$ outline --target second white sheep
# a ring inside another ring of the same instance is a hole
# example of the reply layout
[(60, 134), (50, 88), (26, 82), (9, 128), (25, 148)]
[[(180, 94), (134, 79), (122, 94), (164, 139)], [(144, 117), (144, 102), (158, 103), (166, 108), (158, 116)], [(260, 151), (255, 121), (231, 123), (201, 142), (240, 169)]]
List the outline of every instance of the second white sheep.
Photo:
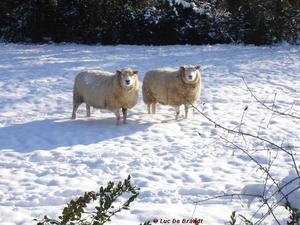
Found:
[(184, 104), (185, 110), (185, 118), (187, 118), (189, 106), (195, 104), (199, 100), (201, 91), (201, 75), (199, 70), (201, 66), (190, 66), (180, 66), (179, 69), (163, 68), (149, 70), (145, 75), (142, 88), (143, 98), (144, 101), (147, 105), (149, 115), (150, 113), (156, 114), (156, 107), (157, 103), (164, 105), (168, 105), (173, 106), (176, 112), (176, 116), (175, 119), (177, 120), (179, 116), (180, 110), (180, 106)]

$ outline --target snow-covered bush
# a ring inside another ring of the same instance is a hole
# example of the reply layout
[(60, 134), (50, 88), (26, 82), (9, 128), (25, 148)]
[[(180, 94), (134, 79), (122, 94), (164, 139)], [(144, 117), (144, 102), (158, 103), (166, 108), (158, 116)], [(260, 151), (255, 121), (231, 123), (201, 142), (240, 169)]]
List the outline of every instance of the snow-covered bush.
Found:
[(284, 41), (291, 43), (299, 43), (300, 25), (300, 1), (257, 0), (241, 1), (230, 1), (226, 0), (214, 1), (173, 0), (113, 1), (86, 0), (78, 1), (47, 1), (43, 0), (26, 2), (18, 1), (3, 1), (0, 5), (0, 37), (7, 41), (18, 42), (22, 41), (33, 42), (43, 42), (50, 40), (57, 42), (72, 42), (90, 44), (100, 43), (105, 44), (151, 44), (156, 45), (169, 44), (205, 44), (239, 42), (258, 45)]

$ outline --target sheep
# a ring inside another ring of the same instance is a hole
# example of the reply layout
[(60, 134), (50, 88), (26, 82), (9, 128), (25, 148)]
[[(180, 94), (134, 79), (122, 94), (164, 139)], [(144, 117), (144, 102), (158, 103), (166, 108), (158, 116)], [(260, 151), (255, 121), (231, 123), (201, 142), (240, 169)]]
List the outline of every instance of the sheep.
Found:
[(116, 70), (116, 74), (105, 71), (93, 70), (88, 70), (80, 72), (75, 78), (73, 89), (73, 106), (72, 119), (76, 119), (76, 112), (79, 106), (84, 102), (86, 103), (86, 116), (89, 117), (91, 116), (91, 112), (90, 108), (93, 107), (99, 109), (107, 109), (115, 113), (117, 120), (117, 126), (120, 122), (120, 115), (119, 111), (122, 107), (123, 119), (123, 123), (126, 124), (127, 114), (127, 110), (135, 106), (138, 100), (138, 79), (137, 77), (138, 71), (133, 71), (130, 67), (126, 67), (121, 70)]
[(184, 104), (185, 110), (185, 119), (187, 119), (188, 111), (189, 106), (195, 104), (199, 100), (201, 91), (201, 75), (199, 70), (200, 66), (199, 65), (195, 66), (187, 65), (189, 66), (181, 66), (176, 70), (169, 68), (161, 68), (149, 70), (145, 75), (143, 81), (142, 89), (143, 99), (148, 109), (148, 114), (156, 114), (156, 104), (159, 103), (163, 105), (168, 105), (173, 106), (176, 112), (176, 116), (175, 119), (178, 120), (180, 106)]

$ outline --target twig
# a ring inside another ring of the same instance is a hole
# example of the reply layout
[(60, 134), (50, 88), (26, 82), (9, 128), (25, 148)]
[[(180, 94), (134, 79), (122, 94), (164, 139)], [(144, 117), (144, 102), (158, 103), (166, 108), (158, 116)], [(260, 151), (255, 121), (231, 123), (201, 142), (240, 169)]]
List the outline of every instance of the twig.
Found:
[(291, 114), (291, 113), (294, 103), (293, 104), (291, 108), (289, 109), (289, 113), (285, 113), (285, 111), (281, 112), (276, 109), (273, 108), (276, 108), (275, 101), (277, 93), (275, 93), (274, 99), (273, 101), (272, 108), (271, 108), (265, 104), (265, 102), (260, 101), (253, 93), (252, 91), (245, 80), (245, 79), (246, 78), (242, 77), (243, 80), (247, 89), (251, 94), (252, 97), (259, 103), (267, 109), (273, 112), (274, 113), (285, 116), (288, 116), (298, 120), (300, 120), (300, 117), (299, 116), (295, 116)]

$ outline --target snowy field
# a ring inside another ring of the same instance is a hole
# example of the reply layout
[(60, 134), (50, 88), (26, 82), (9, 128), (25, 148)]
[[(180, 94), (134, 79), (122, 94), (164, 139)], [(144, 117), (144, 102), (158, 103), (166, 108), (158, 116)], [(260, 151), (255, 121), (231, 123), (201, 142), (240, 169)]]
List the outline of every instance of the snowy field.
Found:
[[(249, 209), (247, 200), (234, 195), (240, 193), (247, 184), (250, 193), (261, 192), (261, 185), (273, 186), (271, 181), (248, 155), (252, 156), (261, 165), (268, 170), (277, 183), (297, 167), (300, 159), (297, 147), (288, 149), (294, 153), (294, 164), (291, 156), (280, 150), (271, 147), (259, 140), (229, 132), (215, 125), (213, 121), (227, 128), (261, 137), (280, 146), (299, 146), (300, 86), (300, 47), (286, 44), (264, 47), (233, 45), (195, 46), (87, 46), (71, 44), (61, 45), (18, 45), (1, 43), (0, 49), (0, 224), (10, 225), (14, 224), (23, 225), (36, 224), (33, 219), (42, 219), (45, 214), (56, 220), (68, 201), (82, 195), (86, 191), (97, 191), (109, 181), (120, 181), (131, 175), (132, 184), (139, 186), (141, 190), (137, 200), (132, 203), (131, 210), (119, 213), (110, 224), (136, 224), (157, 219), (159, 224), (175, 220), (184, 225), (184, 219), (198, 218), (206, 225), (228, 224), (232, 210), (259, 224), (278, 224), (270, 214), (262, 222), (258, 222), (267, 212), (267, 207), (255, 197)], [(71, 120), (72, 106), (72, 88), (75, 75), (85, 69), (99, 69), (113, 72), (126, 66), (139, 71), (139, 102), (129, 112), (127, 124), (117, 126), (114, 113), (104, 110), (93, 110), (91, 118), (85, 118), (85, 104), (79, 108), (76, 120)], [(185, 64), (201, 65), (202, 82), (202, 95), (194, 109), (190, 109), (189, 118), (176, 121), (173, 107), (159, 105), (155, 115), (148, 115), (146, 106), (143, 102), (141, 88), (144, 75), (147, 70), (158, 67), (178, 67)], [(285, 224), (288, 215), (284, 207), (275, 207), (275, 214), (280, 224)], [(255, 100), (254, 95), (271, 108), (294, 116), (280, 116), (268, 110)], [(269, 204), (277, 203), (274, 196)], [(234, 197), (215, 197), (230, 194)], [(232, 147), (233, 141), (238, 146)]]

